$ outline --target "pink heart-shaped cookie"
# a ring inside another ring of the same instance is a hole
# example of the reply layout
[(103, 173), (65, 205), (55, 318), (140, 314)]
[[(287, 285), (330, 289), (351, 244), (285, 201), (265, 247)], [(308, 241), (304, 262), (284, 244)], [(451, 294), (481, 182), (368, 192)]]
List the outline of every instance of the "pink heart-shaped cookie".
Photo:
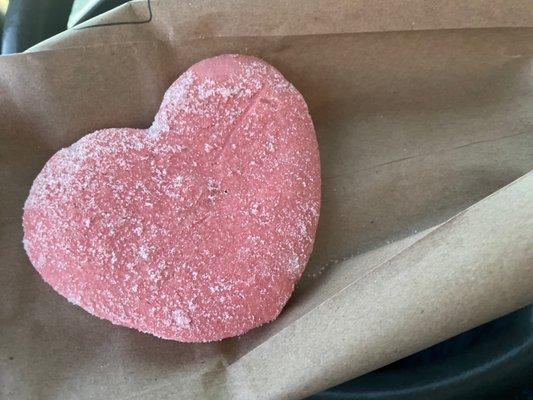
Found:
[(211, 341), (241, 334), (277, 317), (290, 296), (311, 252), (318, 220), (320, 196), (320, 170), (317, 143), (311, 119), (302, 96), (275, 68), (252, 56), (223, 55), (196, 63), (169, 87), (151, 128), (146, 130), (123, 128), (101, 130), (87, 135), (71, 146), (55, 153), (35, 180), (24, 208), (24, 244), (30, 260), (46, 282), (68, 299), (96, 316), (161, 337), (187, 342)]

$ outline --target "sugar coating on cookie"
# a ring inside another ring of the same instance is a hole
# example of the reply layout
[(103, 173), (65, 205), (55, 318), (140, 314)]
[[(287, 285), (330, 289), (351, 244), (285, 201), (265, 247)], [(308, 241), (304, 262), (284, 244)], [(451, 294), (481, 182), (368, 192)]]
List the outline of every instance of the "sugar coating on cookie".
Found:
[(312, 248), (319, 215), (320, 195), (320, 165), (315, 131), (304, 100), (298, 91), (272, 66), (254, 56), (222, 55), (196, 63), (175, 81), (167, 91), (152, 126), (146, 130), (125, 128), (105, 129), (90, 134), (54, 155), (35, 179), (24, 209), (24, 246), (34, 267), (57, 292), (96, 316), (164, 338), (187, 342), (211, 341), (239, 335), (276, 318), (286, 303), (304, 269)]

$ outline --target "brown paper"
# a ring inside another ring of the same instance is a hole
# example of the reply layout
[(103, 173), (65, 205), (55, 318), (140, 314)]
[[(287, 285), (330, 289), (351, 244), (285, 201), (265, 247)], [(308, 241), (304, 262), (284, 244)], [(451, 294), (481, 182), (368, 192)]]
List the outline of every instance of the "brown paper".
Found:
[[(391, 362), (533, 301), (533, 172), (533, 85), (532, 81), (533, 9), (529, 1), (303, 1), (280, 2), (238, 1), (171, 2), (152, 1), (153, 17), (151, 23), (70, 30), (37, 46), (25, 54), (0, 57), (0, 254), (1, 258), (0, 397), (11, 399), (298, 399)], [(163, 340), (97, 319), (64, 300), (42, 281), (23, 253), (21, 224), (22, 206), (34, 177), (53, 153), (94, 129), (116, 126), (148, 127), (169, 84), (191, 64), (205, 57), (228, 52), (256, 54), (274, 65), (299, 88), (308, 102), (319, 139), (323, 173), (323, 203), (315, 249), (302, 280), (282, 315), (274, 322), (240, 337), (209, 344), (184, 344)], [(84, 24), (142, 20), (148, 18), (146, 3), (138, 0)]]

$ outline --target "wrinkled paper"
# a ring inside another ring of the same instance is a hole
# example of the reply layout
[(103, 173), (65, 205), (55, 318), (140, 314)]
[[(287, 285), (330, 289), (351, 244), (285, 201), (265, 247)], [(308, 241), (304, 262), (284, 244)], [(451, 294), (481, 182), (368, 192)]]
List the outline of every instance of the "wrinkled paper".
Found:
[[(69, 30), (21, 54), (0, 57), (0, 379), (0, 397), (10, 399), (298, 399), (377, 368), (532, 302), (533, 298), (533, 171), (533, 77), (533, 7), (528, 0), (462, 1), (385, 0), (333, 1), (206, 1), (180, 2), (153, 0), (151, 22)], [(21, 210), (33, 179), (54, 152), (96, 129), (121, 126), (148, 127), (168, 86), (195, 61), (223, 53), (243, 53), (259, 56), (278, 68), (305, 96), (316, 127), (322, 163), (323, 201), (315, 248), (303, 278), (279, 319), (240, 337), (207, 344), (184, 344), (160, 339), (98, 319), (67, 302), (44, 283), (28, 261), (22, 246)], [(149, 20), (146, 1), (134, 1), (81, 25)]]

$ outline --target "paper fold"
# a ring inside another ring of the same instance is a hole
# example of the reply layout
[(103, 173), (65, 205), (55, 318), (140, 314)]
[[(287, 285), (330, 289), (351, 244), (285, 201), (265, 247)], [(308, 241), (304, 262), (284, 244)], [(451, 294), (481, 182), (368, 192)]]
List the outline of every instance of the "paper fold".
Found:
[(150, 15), (146, 0), (134, 0), (96, 18), (35, 46), (30, 51), (102, 44), (101, 37), (107, 29), (113, 32), (111, 41), (107, 40), (107, 44), (131, 42), (135, 43), (153, 40), (168, 41), (179, 40), (208, 39), (224, 37), (250, 37), (323, 35), (380, 32), (488, 28), (533, 27), (533, 10), (526, 0), (496, 0), (488, 4), (482, 0), (472, 0), (467, 3), (459, 0), (411, 0), (400, 3), (394, 0), (356, 0), (281, 1), (267, 2), (256, 0), (173, 2), (162, 0), (151, 0), (152, 18), (150, 24), (126, 25), (90, 29), (86, 27), (98, 24), (130, 21), (137, 23), (149, 20)]

